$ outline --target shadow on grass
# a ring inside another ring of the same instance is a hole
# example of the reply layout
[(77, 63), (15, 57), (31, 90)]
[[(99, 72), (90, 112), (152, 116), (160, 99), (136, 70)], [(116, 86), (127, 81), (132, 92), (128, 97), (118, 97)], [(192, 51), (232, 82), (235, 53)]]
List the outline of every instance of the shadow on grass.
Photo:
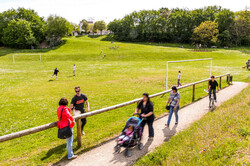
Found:
[(29, 53), (27, 54), (38, 53), (44, 53), (54, 50), (59, 49), (59, 48), (67, 43), (67, 40), (63, 40), (61, 44), (57, 46), (48, 48), (40, 49), (20, 49), (12, 48), (4, 47), (0, 47), (0, 57), (10, 54)]
[(88, 37), (93, 39), (98, 38), (103, 36), (105, 35), (88, 35)]
[(47, 155), (42, 158), (41, 157), (41, 161), (45, 160), (49, 158), (54, 154), (62, 154), (62, 152), (66, 151), (66, 144), (61, 144), (63, 145), (60, 145), (49, 150), (46, 154)]

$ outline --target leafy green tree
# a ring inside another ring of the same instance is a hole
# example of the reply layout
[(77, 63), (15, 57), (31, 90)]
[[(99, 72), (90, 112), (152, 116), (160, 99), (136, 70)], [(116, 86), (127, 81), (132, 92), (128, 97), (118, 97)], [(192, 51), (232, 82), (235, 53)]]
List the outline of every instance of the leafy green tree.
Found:
[(218, 35), (218, 40), (220, 45), (223, 46), (227, 46), (232, 45), (231, 39), (231, 35), (229, 31), (227, 30), (224, 31)]
[(9, 22), (8, 26), (4, 29), (3, 34), (2, 40), (5, 45), (10, 47), (17, 48), (31, 48), (31, 45), (36, 45), (37, 43), (36, 39), (33, 35), (33, 33), (31, 27), (31, 23), (25, 20), (19, 19), (15, 20), (15, 19)]
[(237, 45), (250, 45), (250, 11), (244, 10), (246, 11), (240, 11), (235, 13), (235, 19), (232, 25), (229, 30), (233, 37), (233, 42)]
[(106, 29), (107, 27), (105, 22), (103, 21), (98, 21), (94, 23), (94, 28), (93, 26), (94, 31), (98, 30), (101, 31), (101, 34), (102, 34), (102, 31)]
[(228, 30), (231, 25), (233, 22), (235, 17), (234, 12), (231, 11), (227, 9), (224, 9), (220, 11), (216, 16), (216, 21), (218, 24), (220, 34), (221, 33), (226, 30)]
[(219, 33), (218, 27), (218, 23), (210, 21), (206, 21), (202, 23), (199, 26), (194, 29), (193, 36), (192, 38), (195, 42), (200, 43), (207, 45), (211, 45), (209, 44), (217, 42), (218, 33)]
[(25, 20), (31, 23), (31, 29), (33, 33), (34, 36), (38, 42), (42, 42), (45, 39), (46, 23), (42, 17), (38, 17), (40, 16), (33, 10), (32, 9), (18, 8), (17, 10), (13, 9), (7, 10), (0, 14), (0, 42), (1, 44), (1, 39), (3, 36), (3, 29), (7, 27), (10, 21), (20, 19)]
[(72, 33), (73, 28), (69, 22), (64, 18), (59, 16), (53, 15), (52, 15), (48, 17), (47, 22), (47, 36), (50, 43), (53, 46), (57, 45), (61, 43), (61, 38), (69, 34), (70, 33)]
[(90, 28), (89, 25), (87, 21), (83, 21), (83, 23), (81, 27), (85, 32), (85, 33), (89, 33), (88, 32)]
[(67, 35), (69, 31), (69, 25), (68, 21), (64, 18), (59, 16), (53, 15), (51, 15), (47, 20), (47, 24), (48, 28), (47, 29), (47, 33), (48, 37), (53, 37), (51, 36), (59, 37), (59, 38), (63, 37)]

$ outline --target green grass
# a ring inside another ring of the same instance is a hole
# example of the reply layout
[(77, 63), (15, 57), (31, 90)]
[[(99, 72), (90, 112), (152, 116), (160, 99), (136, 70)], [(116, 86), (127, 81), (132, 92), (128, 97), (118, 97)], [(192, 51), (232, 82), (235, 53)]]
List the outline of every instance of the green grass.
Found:
[[(0, 135), (3, 135), (37, 126), (55, 121), (57, 121), (56, 110), (58, 106), (58, 102), (61, 97), (67, 97), (70, 101), (74, 94), (74, 87), (78, 85), (81, 86), (83, 92), (88, 96), (91, 108), (91, 110), (95, 110), (123, 102), (140, 97), (143, 92), (147, 92), (151, 94), (165, 90), (166, 61), (171, 60), (175, 60), (205, 58), (213, 58), (213, 74), (217, 75), (229, 72), (233, 74), (233, 80), (250, 82), (249, 72), (241, 68), (249, 57), (249, 54), (241, 52), (241, 48), (230, 50), (218, 49), (212, 52), (192, 52), (188, 49), (175, 48), (173, 44), (151, 45), (147, 43), (124, 43), (116, 42), (112, 44), (108, 41), (102, 41), (103, 37), (94, 38), (86, 37), (77, 37), (65, 38), (65, 44), (53, 49), (43, 50), (19, 50), (0, 48), (0, 86), (1, 90), (0, 101)], [(0, 147), (0, 164), (3, 165), (45, 165), (59, 161), (64, 158), (66, 154), (65, 141), (57, 139), (57, 129), (53, 128), (45, 131), (17, 139), (2, 143)], [(126, 120), (134, 111), (135, 105), (129, 106), (88, 118), (88, 122), (85, 131), (87, 135), (83, 139), (83, 147), (78, 149), (76, 141), (74, 143), (74, 152), (80, 153), (118, 134), (122, 128)], [(209, 61), (200, 63), (194, 62), (177, 65), (170, 64), (169, 69), (169, 86), (176, 84), (177, 71), (182, 69), (182, 81), (184, 84), (207, 78), (209, 74)], [(162, 98), (158, 97), (153, 100), (155, 107), (155, 113), (158, 117), (165, 112), (165, 104), (167, 99), (167, 95)], [(191, 102), (192, 98), (191, 93), (191, 88), (181, 90), (181, 104), (182, 106)], [(42, 53), (42, 64), (37, 56), (17, 56), (15, 65), (12, 62), (12, 54), (17, 52), (21, 55), (27, 53)], [(196, 86), (196, 99), (203, 97), (205, 94), (203, 89), (207, 88), (207, 82)], [(58, 80), (49, 81), (55, 67), (57, 67), (60, 71)], [(73, 63), (77, 65), (77, 77), (72, 77)], [(102, 59), (103, 55), (100, 55), (101, 48), (106, 55), (106, 59)], [(116, 50), (109, 48), (115, 45), (120, 47)], [(222, 86), (226, 86), (226, 81), (224, 77)], [(76, 134), (76, 128), (74, 128), (74, 137)]]
[[(250, 143), (249, 139), (250, 133), (250, 117), (249, 113), (250, 107), (250, 93), (249, 95), (250, 87), (250, 85), (239, 94), (228, 101), (224, 103), (213, 112), (210, 112), (203, 117), (198, 121), (194, 123), (186, 130), (179, 133), (170, 139), (170, 141), (165, 143), (159, 147), (153, 152), (143, 157), (137, 161), (136, 166), (145, 165), (151, 166), (156, 165), (181, 165), (185, 166), (202, 165), (206, 166), (229, 165), (249, 165), (249, 153)], [(204, 149), (206, 150), (203, 154), (199, 152)]]

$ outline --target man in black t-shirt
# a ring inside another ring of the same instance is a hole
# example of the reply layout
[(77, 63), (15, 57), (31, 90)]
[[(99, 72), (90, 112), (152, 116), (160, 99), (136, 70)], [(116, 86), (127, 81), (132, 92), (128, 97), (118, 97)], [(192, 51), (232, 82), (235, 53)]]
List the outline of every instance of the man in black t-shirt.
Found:
[(56, 68), (55, 67), (54, 72), (52, 76), (53, 79), (54, 75), (56, 75), (56, 79), (57, 79), (57, 75), (59, 72), (60, 71)]
[(213, 93), (215, 102), (217, 102), (216, 97), (216, 86), (219, 92), (219, 89), (217, 81), (216, 81), (214, 76), (211, 76), (211, 80), (209, 82), (209, 90), (208, 88), (209, 92), (209, 99), (211, 99), (211, 93)]
[[(85, 113), (85, 110), (84, 106), (85, 102), (87, 106), (87, 111), (88, 113), (90, 109), (89, 108), (89, 104), (87, 96), (81, 93), (81, 90), (79, 86), (75, 87), (75, 89), (76, 95), (72, 98), (70, 108), (73, 112), (73, 116), (74, 114), (75, 116), (76, 112)], [(84, 119), (81, 119), (82, 123), (81, 127), (82, 133), (82, 135), (85, 135), (85, 131), (84, 133), (83, 129), (87, 122), (86, 118), (82, 118)]]

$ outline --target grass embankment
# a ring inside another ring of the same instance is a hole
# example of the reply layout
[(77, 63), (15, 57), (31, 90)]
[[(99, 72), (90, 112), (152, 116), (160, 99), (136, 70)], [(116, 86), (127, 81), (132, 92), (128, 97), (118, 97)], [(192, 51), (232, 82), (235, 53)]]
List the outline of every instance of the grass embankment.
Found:
[[(74, 87), (78, 85), (82, 87), (82, 92), (88, 96), (92, 111), (140, 97), (143, 92), (156, 93), (165, 90), (166, 61), (171, 60), (206, 58), (213, 57), (213, 75), (223, 74), (230, 71), (234, 76), (233, 80), (244, 81), (249, 81), (248, 71), (241, 69), (249, 55), (236, 50), (227, 50), (219, 49), (213, 52), (207, 53), (191, 52), (187, 49), (168, 47), (168, 44), (158, 45), (157, 46), (146, 43), (127, 43), (102, 41), (102, 37), (93, 39), (89, 37), (65, 38), (65, 44), (54, 49), (44, 50), (22, 50), (6, 49), (0, 48), (0, 86), (1, 90), (0, 101), (0, 135), (3, 135), (52, 122), (57, 121), (56, 110), (58, 106), (58, 102), (61, 97), (67, 97), (70, 101), (74, 94)], [(59, 140), (56, 136), (58, 129), (54, 128), (42, 132), (2, 143), (0, 147), (0, 164), (3, 165), (45, 165), (52, 162), (53, 163), (63, 159), (66, 154), (65, 140)], [(123, 127), (125, 122), (133, 113), (135, 105), (130, 106), (105, 113), (88, 118), (88, 122), (85, 129), (86, 135), (83, 139), (83, 147), (78, 150), (76, 140), (74, 143), (74, 152), (80, 153), (98, 144), (119, 133)], [(207, 78), (209, 74), (209, 61), (198, 63), (195, 62), (169, 66), (169, 86), (176, 85), (177, 71), (182, 69), (182, 83), (184, 84)], [(165, 105), (168, 95), (162, 98), (158, 97), (152, 100), (155, 106), (155, 114), (158, 116), (165, 112)], [(181, 90), (182, 99), (181, 104), (182, 106), (191, 102), (192, 98), (192, 88), (188, 88)], [(12, 62), (12, 52), (33, 53), (41, 53), (43, 63), (39, 63), (39, 56), (17, 56), (14, 65)], [(207, 83), (196, 86), (196, 99), (206, 95), (203, 89), (207, 88)], [(56, 66), (60, 71), (58, 81), (50, 78)], [(76, 77), (72, 77), (73, 64), (77, 65)], [(224, 77), (223, 82), (223, 86), (227, 85)], [(115, 50), (111, 48), (115, 46), (120, 46)], [(74, 136), (76, 136), (76, 128), (74, 128)], [(106, 56), (103, 60), (104, 52)]]
[[(170, 139), (170, 141), (159, 147), (153, 152), (143, 157), (135, 164), (136, 166), (145, 165), (151, 166), (156, 165), (181, 165), (185, 166), (202, 165), (207, 165), (211, 166), (220, 165), (249, 165), (250, 161), (250, 156), (249, 152), (250, 148), (250, 111), (250, 85), (242, 91), (242, 92), (220, 106), (213, 112), (210, 112), (193, 124), (186, 130), (179, 133)], [(206, 150), (203, 154), (199, 152), (204, 149)]]

